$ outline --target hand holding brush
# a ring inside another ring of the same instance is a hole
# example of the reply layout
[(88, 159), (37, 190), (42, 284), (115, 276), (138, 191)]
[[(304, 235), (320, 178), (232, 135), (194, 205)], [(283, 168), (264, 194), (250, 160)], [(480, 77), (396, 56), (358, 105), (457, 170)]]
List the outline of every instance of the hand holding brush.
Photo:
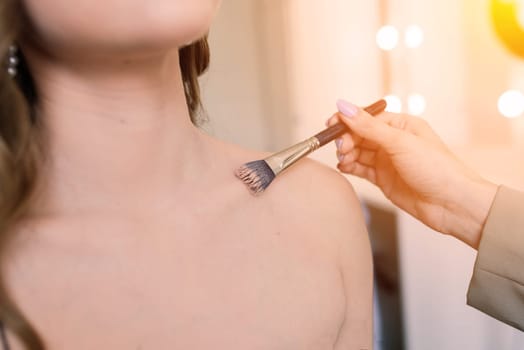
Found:
[[(253, 195), (258, 195), (267, 189), (273, 180), (283, 171), (298, 161), (319, 148), (336, 139), (349, 131), (346, 125), (341, 123), (337, 123), (314, 136), (306, 140), (268, 157), (262, 160), (253, 161), (245, 164), (235, 171), (235, 175), (246, 184), (248, 188)], [(384, 111), (387, 105), (385, 100), (380, 100), (375, 103), (365, 108), (365, 111), (374, 116), (379, 114)]]

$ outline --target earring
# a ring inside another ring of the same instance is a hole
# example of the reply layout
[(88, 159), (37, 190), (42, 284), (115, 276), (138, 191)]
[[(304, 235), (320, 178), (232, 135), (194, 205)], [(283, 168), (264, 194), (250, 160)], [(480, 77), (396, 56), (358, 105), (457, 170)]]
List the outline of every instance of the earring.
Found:
[(7, 71), (9, 75), (13, 78), (17, 76), (18, 70), (17, 66), (18, 68), (19, 59), (17, 55), (18, 49), (15, 45), (11, 45), (8, 50), (7, 67)]

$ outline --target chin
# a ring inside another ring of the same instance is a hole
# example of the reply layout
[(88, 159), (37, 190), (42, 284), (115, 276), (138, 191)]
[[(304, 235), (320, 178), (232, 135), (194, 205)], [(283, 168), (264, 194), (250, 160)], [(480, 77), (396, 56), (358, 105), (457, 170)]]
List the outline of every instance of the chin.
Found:
[(141, 48), (163, 49), (181, 47), (199, 39), (207, 33), (220, 4), (220, 0), (78, 0), (74, 7), (69, 0), (26, 0), (27, 10), (38, 36), (49, 49), (60, 55), (83, 55), (102, 50), (109, 54), (113, 51), (134, 51)]
[(157, 42), (159, 44), (164, 43), (179, 47), (184, 46), (203, 37), (209, 30), (212, 21), (216, 13), (220, 1), (216, 0), (188, 0), (184, 1), (161, 1), (164, 5), (160, 6), (157, 1), (151, 1), (150, 4), (142, 14), (142, 24), (135, 28), (143, 28), (138, 32), (135, 31), (134, 38), (140, 38), (147, 41), (149, 39), (151, 43)]

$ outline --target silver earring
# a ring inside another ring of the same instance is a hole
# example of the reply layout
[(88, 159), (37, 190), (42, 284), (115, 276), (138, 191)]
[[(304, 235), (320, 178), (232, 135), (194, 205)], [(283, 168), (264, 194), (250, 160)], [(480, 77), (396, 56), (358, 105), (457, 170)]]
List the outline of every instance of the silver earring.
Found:
[(7, 67), (7, 71), (9, 75), (13, 78), (17, 76), (18, 70), (19, 59), (17, 55), (18, 51), (18, 49), (16, 45), (11, 45), (8, 50)]

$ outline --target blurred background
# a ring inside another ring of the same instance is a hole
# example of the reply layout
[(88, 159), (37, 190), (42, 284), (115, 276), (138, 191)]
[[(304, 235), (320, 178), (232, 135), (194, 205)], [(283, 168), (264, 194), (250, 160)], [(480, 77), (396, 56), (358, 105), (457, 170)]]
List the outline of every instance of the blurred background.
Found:
[[(210, 121), (204, 128), (215, 136), (254, 149), (275, 151), (312, 135), (323, 128), (325, 120), (336, 111), (335, 102), (339, 97), (364, 106), (386, 95), (391, 110), (411, 113), (426, 119), (453, 150), (467, 163), (492, 181), (524, 190), (524, 0), (325, 0), (223, 0), (223, 5), (210, 33), (212, 56), (211, 69), (202, 79), (204, 102)], [(476, 254), (462, 243), (434, 232), (392, 207), (377, 189), (357, 178), (348, 177), (361, 199), (368, 221), (375, 259), (376, 291), (375, 303), (376, 349), (488, 349), (509, 350), (524, 349), (524, 334), (496, 321), (464, 304)], [(330, 166), (336, 166), (334, 145), (316, 152), (313, 157)]]

